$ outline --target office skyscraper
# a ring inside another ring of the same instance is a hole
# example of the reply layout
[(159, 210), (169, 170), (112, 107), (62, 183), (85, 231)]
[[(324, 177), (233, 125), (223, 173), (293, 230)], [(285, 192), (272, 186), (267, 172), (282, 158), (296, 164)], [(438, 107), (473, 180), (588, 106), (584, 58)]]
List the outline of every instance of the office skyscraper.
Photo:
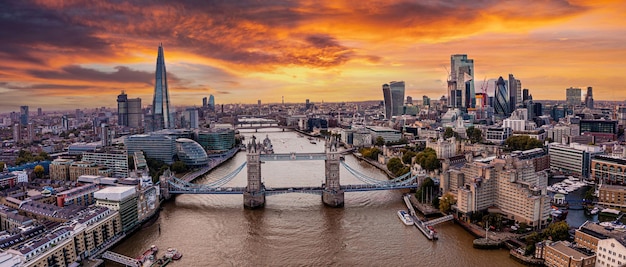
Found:
[(579, 88), (575, 88), (571, 87), (566, 89), (566, 102), (568, 105), (577, 106), (581, 104), (581, 96), (582, 90)]
[(594, 102), (592, 90), (592, 87), (587, 87), (587, 93), (585, 97), (585, 106), (590, 109), (593, 109), (594, 107)]
[(155, 81), (155, 85), (152, 109), (152, 123), (153, 125), (152, 130), (159, 130), (173, 127), (173, 121), (171, 118), (169, 106), (170, 106), (165, 63), (164, 58), (163, 47), (161, 43), (158, 49), (158, 53), (156, 65)]
[(20, 109), (20, 124), (23, 126), (27, 126), (29, 122), (29, 107), (27, 106), (21, 106)]
[(144, 126), (143, 125), (143, 113), (142, 109), (141, 98), (132, 98), (127, 100), (128, 102), (128, 126), (132, 128), (136, 128)]
[(392, 116), (396, 116), (404, 114), (403, 113), (404, 99), (405, 91), (405, 82), (403, 81), (393, 81), (389, 83), (389, 84), (391, 96)]
[(127, 95), (123, 90), (120, 95), (119, 94), (117, 99), (118, 105), (118, 125), (130, 127), (137, 128), (142, 126), (142, 119), (143, 113), (141, 107), (141, 98), (129, 99)]
[(205, 96), (202, 100), (202, 107), (205, 108), (207, 107), (208, 102), (208, 98), (206, 97)]
[(510, 98), (509, 103), (510, 112), (513, 112), (517, 107), (522, 105), (522, 94), (521, 81), (515, 78), (513, 74), (509, 74), (508, 86)]
[(391, 119), (392, 115), (392, 106), (391, 93), (390, 88), (388, 84), (383, 84), (382, 88), (384, 100), (385, 114), (385, 118), (387, 119)]
[(208, 104), (211, 109), (214, 109), (215, 107), (215, 99), (213, 95), (211, 94), (209, 97)]
[(118, 110), (118, 125), (121, 126), (128, 126), (128, 100), (127, 95), (123, 90), (120, 95), (117, 96)]
[(495, 96), (495, 101), (494, 105), (495, 113), (499, 115), (505, 116), (510, 114), (509, 99), (510, 101), (510, 93), (508, 92), (507, 85), (505, 81), (502, 77), (498, 77), (500, 78), (496, 81)]
[(523, 89), (522, 100), (522, 102), (525, 102), (530, 99), (529, 96), (529, 89)]
[(448, 82), (448, 106), (456, 108), (474, 108), (476, 102), (475, 98), (474, 79), (474, 70), (473, 59), (468, 59), (466, 54), (451, 55), (451, 70)]

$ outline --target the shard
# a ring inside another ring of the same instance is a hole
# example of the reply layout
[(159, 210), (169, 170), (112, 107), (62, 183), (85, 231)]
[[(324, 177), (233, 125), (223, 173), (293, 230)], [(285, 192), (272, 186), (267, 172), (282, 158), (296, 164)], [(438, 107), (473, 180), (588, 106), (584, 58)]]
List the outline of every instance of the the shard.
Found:
[(164, 59), (163, 47), (161, 42), (158, 49), (158, 55), (156, 64), (155, 83), (154, 95), (152, 108), (153, 130), (158, 130), (172, 128), (173, 121), (171, 120), (169, 106), (169, 95), (167, 81), (166, 69)]

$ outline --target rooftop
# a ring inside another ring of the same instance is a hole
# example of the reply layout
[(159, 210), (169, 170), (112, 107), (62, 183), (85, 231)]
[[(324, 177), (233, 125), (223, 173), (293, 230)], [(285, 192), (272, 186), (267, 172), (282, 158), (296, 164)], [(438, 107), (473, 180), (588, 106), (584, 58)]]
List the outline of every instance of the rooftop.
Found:
[(119, 186), (117, 187), (107, 187), (100, 190), (94, 193), (94, 198), (102, 200), (120, 201), (125, 199), (135, 194), (135, 187), (129, 186)]

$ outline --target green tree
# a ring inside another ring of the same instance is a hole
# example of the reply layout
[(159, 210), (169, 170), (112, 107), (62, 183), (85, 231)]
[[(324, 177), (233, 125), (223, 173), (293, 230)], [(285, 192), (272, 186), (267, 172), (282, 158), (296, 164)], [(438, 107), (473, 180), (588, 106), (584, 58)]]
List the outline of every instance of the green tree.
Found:
[(176, 161), (172, 164), (171, 169), (172, 171), (176, 173), (180, 173), (185, 172), (188, 170), (188, 167), (184, 162), (180, 161)]
[(399, 158), (395, 157), (389, 160), (387, 164), (387, 169), (391, 172), (395, 174), (404, 167), (403, 163), (402, 162)]
[(403, 154), (402, 158), (402, 162), (406, 164), (411, 164), (412, 158), (416, 156), (416, 153), (412, 151), (407, 151)]
[(450, 193), (445, 193), (441, 198), (439, 202), (439, 208), (441, 212), (446, 213), (450, 211), (452, 206), (452, 205), (456, 204), (456, 200), (454, 195)]
[(456, 135), (456, 133), (454, 131), (451, 127), (446, 127), (444, 134), (444, 138), (447, 139), (452, 137)]
[(49, 155), (49, 154), (44, 151), (42, 151), (37, 155), (42, 158), (44, 159), (42, 160), (52, 160), (52, 159)]
[(591, 201), (595, 199), (594, 192), (595, 194), (595, 190), (592, 188), (590, 189), (585, 192), (584, 199), (588, 201)]
[(566, 221), (562, 221), (554, 223), (553, 223), (548, 226), (542, 233), (543, 237), (546, 239), (550, 239), (553, 241), (567, 240), (569, 237), (569, 226)]
[(430, 171), (440, 168), (441, 164), (438, 158), (437, 157), (436, 152), (431, 148), (426, 148), (425, 150), (417, 154), (416, 157), (415, 162), (419, 164), (424, 169)]
[[(416, 191), (415, 195), (416, 199), (422, 201), (422, 200), (426, 201), (434, 196), (436, 196), (438, 188), (436, 186), (433, 180), (429, 178), (427, 178), (423, 180), (423, 181), (420, 185), (419, 189)], [(433, 207), (434, 205), (437, 209), (439, 205), (439, 199), (438, 197), (434, 197), (433, 200)], [(437, 199), (436, 204), (435, 206), (435, 201), (434, 199)]]
[(377, 146), (381, 146), (385, 145), (385, 141), (383, 137), (381, 136), (377, 136), (375, 140), (375, 145)]
[(45, 170), (43, 166), (41, 165), (37, 165), (36, 167), (35, 165), (34, 172), (37, 178), (43, 178), (44, 172)]
[(482, 141), (482, 132), (481, 130), (474, 127), (475, 126), (470, 126), (466, 131), (468, 137), (471, 143), (478, 143)]
[(368, 158), (373, 160), (377, 160), (380, 153), (382, 153), (379, 148), (373, 147), (371, 148), (363, 148), (359, 149), (359, 153), (361, 153), (363, 157)]
[(512, 136), (506, 139), (505, 142), (506, 148), (508, 151), (523, 150), (527, 150), (535, 148), (540, 148), (544, 147), (542, 141), (532, 138), (528, 137), (530, 136), (522, 135), (524, 136)]

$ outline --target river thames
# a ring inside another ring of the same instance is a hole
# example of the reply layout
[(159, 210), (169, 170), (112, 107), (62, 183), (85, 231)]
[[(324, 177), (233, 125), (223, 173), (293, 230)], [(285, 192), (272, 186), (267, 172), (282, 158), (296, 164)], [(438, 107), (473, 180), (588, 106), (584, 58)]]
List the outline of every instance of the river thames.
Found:
[[(183, 258), (170, 266), (324, 266), (328, 265), (355, 266), (523, 266), (509, 257), (508, 250), (478, 250), (472, 248), (473, 237), (459, 226), (450, 221), (436, 226), (440, 239), (434, 242), (427, 240), (416, 227), (404, 225), (396, 215), (397, 210), (406, 209), (401, 197), (405, 190), (349, 193), (345, 193), (345, 206), (341, 208), (330, 208), (324, 206), (319, 195), (303, 194), (286, 194), (267, 197), (265, 209), (256, 210), (244, 210), (242, 195), (180, 195), (164, 204), (159, 217), (154, 224), (145, 227), (132, 235), (114, 248), (115, 252), (135, 257), (154, 244), (162, 251), (168, 247), (174, 247), (183, 253)], [(262, 165), (262, 175), (266, 187), (320, 186), (324, 176), (324, 161), (299, 161), (295, 162), (268, 162)], [(324, 143), (311, 144), (305, 137), (300, 137), (294, 132), (273, 132), (270, 128), (267, 132), (245, 132), (246, 143), (254, 134), (259, 142), (268, 135), (272, 142), (276, 153), (301, 152), (324, 152)], [(245, 152), (240, 152), (230, 160), (195, 182), (204, 183), (220, 178), (234, 170), (246, 160)], [(383, 172), (351, 156), (346, 156), (346, 164), (371, 177), (383, 180), (388, 179)], [(342, 167), (340, 175), (342, 184), (363, 184)], [(246, 186), (246, 174), (245, 170), (224, 186)], [(110, 261), (106, 266), (114, 266)]]

